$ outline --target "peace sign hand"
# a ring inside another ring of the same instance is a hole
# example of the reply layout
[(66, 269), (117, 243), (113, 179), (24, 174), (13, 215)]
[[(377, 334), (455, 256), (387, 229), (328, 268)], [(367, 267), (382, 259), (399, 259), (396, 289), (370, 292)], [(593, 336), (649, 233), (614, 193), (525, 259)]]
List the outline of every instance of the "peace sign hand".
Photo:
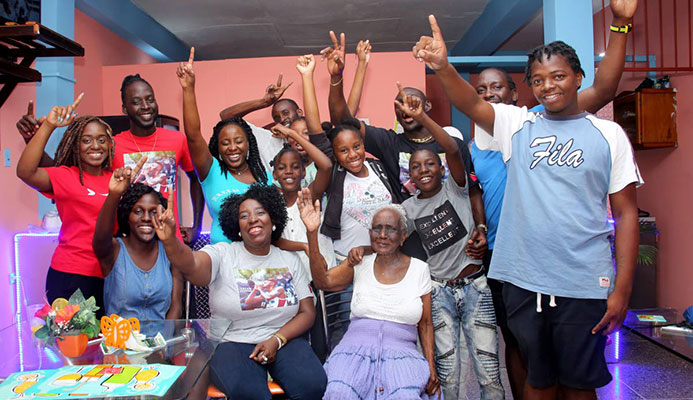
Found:
[(291, 86), (293, 82), (290, 82), (287, 86), (282, 86), (283, 74), (280, 73), (277, 80), (276, 84), (270, 84), (267, 88), (265, 94), (263, 98), (267, 104), (273, 104), (280, 99), (286, 90)]
[(185, 63), (181, 62), (177, 68), (176, 73), (179, 79), (180, 84), (183, 89), (188, 88), (194, 88), (195, 82), (195, 75), (193, 67), (193, 64), (195, 48), (191, 47), (190, 51), (189, 60)]
[(427, 66), (435, 71), (439, 71), (447, 67), (448, 63), (446, 46), (441, 32), (434, 15), (429, 15), (429, 21), (432, 32), (432, 37), (422, 35), (420, 39), (412, 49), (414, 57), (419, 61), (425, 62)]
[(172, 239), (177, 241), (176, 234), (176, 222), (174, 212), (175, 197), (171, 186), (169, 184), (168, 191), (169, 195), (168, 202), (168, 206), (165, 210), (162, 205), (157, 205), (157, 214), (153, 219), (154, 228), (159, 240), (164, 241)]
[(399, 90), (400, 96), (402, 100), (395, 99), (394, 104), (401, 112), (410, 117), (417, 119), (423, 114), (423, 103), (419, 97), (410, 95), (406, 95), (402, 86), (398, 80), (397, 85)]
[(63, 106), (54, 106), (50, 111), (48, 115), (45, 120), (45, 122), (54, 128), (66, 126), (70, 124), (78, 114), (74, 111), (80, 103), (84, 97), (84, 93), (81, 93), (70, 106), (65, 107)]
[(134, 168), (126, 167), (119, 168), (114, 171), (109, 182), (109, 193), (119, 197), (125, 192), (132, 182), (135, 182), (139, 172), (147, 159), (147, 156), (143, 156), (139, 161)]
[(298, 57), (296, 67), (301, 75), (308, 75), (313, 73), (316, 65), (314, 56), (312, 54), (308, 54), (303, 56)]
[(339, 43), (334, 31), (330, 31), (329, 34), (333, 43), (333, 47), (328, 47), (320, 51), (321, 56), (322, 55), (321, 59), (327, 59), (327, 65), (328, 71), (331, 76), (341, 76), (342, 73), (345, 66), (345, 53), (346, 41), (344, 32), (340, 34), (340, 40)]

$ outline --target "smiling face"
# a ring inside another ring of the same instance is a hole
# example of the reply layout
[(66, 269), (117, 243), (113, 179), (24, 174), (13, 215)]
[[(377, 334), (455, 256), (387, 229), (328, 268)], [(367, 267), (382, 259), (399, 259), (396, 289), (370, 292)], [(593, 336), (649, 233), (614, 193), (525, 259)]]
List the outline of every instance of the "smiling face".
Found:
[(376, 213), (373, 218), (371, 229), (369, 230), (372, 249), (379, 255), (390, 255), (398, 251), (406, 238), (405, 227), (401, 226), (399, 214), (394, 210), (386, 208)]
[[(290, 124), (290, 129), (295, 131), (302, 135), (305, 139), (309, 139), (309, 133), (306, 121), (303, 119), (297, 119)], [(307, 159), (308, 156), (306, 150), (297, 142), (291, 137), (288, 137), (288, 142), (292, 148), (298, 151), (303, 158)]]
[(249, 145), (245, 132), (241, 127), (235, 124), (228, 124), (219, 132), (218, 139), (218, 144), (219, 154), (223, 162), (232, 170), (241, 170), (247, 162), (247, 157)]
[(301, 188), (301, 180), (305, 172), (299, 154), (293, 151), (285, 151), (277, 160), (276, 164), (274, 165), (273, 176), (276, 181), (278, 181), (284, 193), (298, 192)]
[(143, 129), (154, 131), (156, 118), (158, 117), (158, 106), (152, 89), (147, 83), (140, 81), (135, 81), (126, 88), (124, 104), (122, 106), (122, 110), (129, 118), (131, 123)]
[(363, 141), (359, 133), (349, 129), (344, 129), (337, 134), (333, 141), (333, 149), (335, 157), (339, 164), (354, 175), (361, 177), (367, 176), (367, 170), (364, 166), (365, 154), (365, 149)]
[(147, 193), (142, 196), (134, 205), (129, 215), (128, 219), (130, 231), (130, 235), (143, 242), (150, 242), (155, 239), (156, 235), (154, 228), (153, 221), (157, 213), (157, 206), (160, 205), (159, 199), (152, 193)]
[(273, 106), (271, 111), (271, 115), (275, 123), (280, 123), (285, 126), (289, 127), (291, 123), (298, 117), (303, 115), (302, 110), (297, 107), (294, 103), (285, 99), (279, 99)]
[(425, 149), (414, 152), (411, 157), (409, 163), (409, 168), (411, 179), (420, 191), (419, 198), (427, 198), (437, 193), (442, 186), (442, 178), (444, 174), (444, 168), (441, 164), (440, 159), (437, 154)]
[(271, 242), (272, 226), (272, 222), (269, 214), (257, 200), (251, 199), (246, 199), (240, 204), (238, 217), (241, 236), (245, 246), (248, 250), (255, 249), (265, 249), (269, 250), (269, 246)]
[(103, 164), (106, 160), (110, 151), (111, 140), (102, 124), (93, 120), (85, 126), (79, 140), (80, 160), (83, 169), (94, 176), (100, 173)]
[(515, 104), (518, 98), (518, 94), (516, 89), (511, 89), (510, 85), (505, 74), (501, 71), (494, 68), (490, 68), (481, 72), (476, 87), (477, 94), (486, 101), (490, 103)]
[(555, 54), (549, 58), (544, 55), (541, 63), (535, 60), (531, 67), (531, 73), (529, 81), (532, 90), (535, 97), (545, 108), (547, 113), (562, 116), (578, 114), (580, 111), (578, 105), (578, 90), (582, 81), (582, 75), (575, 72), (561, 55)]

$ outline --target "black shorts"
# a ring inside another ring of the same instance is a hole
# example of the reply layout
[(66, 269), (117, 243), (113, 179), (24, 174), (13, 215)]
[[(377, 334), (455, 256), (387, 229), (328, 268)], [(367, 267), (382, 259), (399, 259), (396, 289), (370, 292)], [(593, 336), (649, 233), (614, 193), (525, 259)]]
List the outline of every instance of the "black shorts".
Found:
[(69, 299), (72, 294), (79, 288), (86, 299), (92, 296), (95, 298), (96, 304), (99, 308), (96, 312), (97, 319), (104, 315), (104, 304), (103, 300), (104, 280), (103, 278), (94, 277), (71, 273), (68, 273), (49, 268), (47, 275), (45, 288), (47, 299), (50, 305), (57, 298), (61, 298)]
[(537, 293), (528, 291), (506, 282), (503, 286), (503, 297), (507, 313), (508, 326), (518, 341), (522, 355), (527, 364), (528, 374), (528, 381), (534, 388), (543, 388), (558, 384), (572, 388), (588, 390), (604, 386), (610, 382), (612, 378), (607, 368), (604, 352), (607, 337), (600, 333), (592, 335), (591, 330), (602, 318), (606, 310), (606, 300), (555, 297), (556, 308), (549, 305), (550, 295), (541, 295), (541, 312), (537, 312)]

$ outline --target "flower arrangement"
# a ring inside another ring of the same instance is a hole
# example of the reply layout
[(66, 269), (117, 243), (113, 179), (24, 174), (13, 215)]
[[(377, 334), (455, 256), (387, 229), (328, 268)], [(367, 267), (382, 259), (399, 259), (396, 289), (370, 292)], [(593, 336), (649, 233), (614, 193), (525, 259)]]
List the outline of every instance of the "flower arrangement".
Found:
[(35, 332), (35, 337), (47, 341), (63, 335), (73, 335), (82, 333), (91, 338), (97, 336), (100, 329), (99, 324), (96, 318), (95, 311), (99, 309), (96, 305), (94, 296), (85, 299), (80, 289), (77, 289), (68, 300), (61, 298), (55, 300), (51, 306), (47, 304), (41, 309), (36, 312), (35, 316), (42, 319), (46, 322), (44, 326), (39, 329)]

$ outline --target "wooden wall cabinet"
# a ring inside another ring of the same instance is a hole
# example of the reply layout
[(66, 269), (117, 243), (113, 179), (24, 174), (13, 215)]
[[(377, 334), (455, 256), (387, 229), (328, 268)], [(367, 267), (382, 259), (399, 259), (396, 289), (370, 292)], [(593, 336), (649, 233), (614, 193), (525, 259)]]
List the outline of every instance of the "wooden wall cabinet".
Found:
[(676, 94), (673, 89), (643, 89), (637, 92), (629, 92), (619, 95), (613, 102), (614, 121), (621, 125), (629, 137), (635, 149), (640, 149), (670, 147), (678, 147), (676, 117), (677, 113)]

